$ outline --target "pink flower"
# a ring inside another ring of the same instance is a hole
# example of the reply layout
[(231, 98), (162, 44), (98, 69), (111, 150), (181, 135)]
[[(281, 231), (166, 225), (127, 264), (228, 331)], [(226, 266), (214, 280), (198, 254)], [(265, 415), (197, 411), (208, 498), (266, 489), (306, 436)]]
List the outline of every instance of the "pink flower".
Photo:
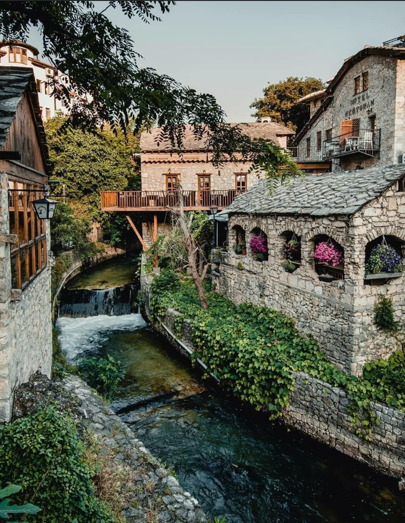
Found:
[(332, 243), (328, 242), (321, 242), (315, 247), (314, 258), (322, 263), (331, 264), (334, 266), (339, 265), (343, 259), (343, 254), (341, 250), (337, 246)]
[(260, 233), (259, 236), (256, 236), (251, 239), (249, 244), (251, 252), (254, 254), (267, 254), (268, 251), (267, 246), (267, 238), (262, 235), (264, 234)]

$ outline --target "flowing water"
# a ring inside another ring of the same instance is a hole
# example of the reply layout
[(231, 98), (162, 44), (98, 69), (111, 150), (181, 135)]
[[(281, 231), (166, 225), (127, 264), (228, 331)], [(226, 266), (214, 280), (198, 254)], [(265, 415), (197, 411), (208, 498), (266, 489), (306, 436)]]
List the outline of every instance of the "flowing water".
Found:
[[(113, 408), (154, 454), (173, 467), (183, 487), (197, 497), (207, 514), (225, 517), (228, 523), (329, 522), (333, 523), (360, 522), (390, 522), (397, 523), (405, 521), (405, 496), (399, 493), (396, 481), (375, 473), (367, 467), (295, 431), (290, 431), (281, 424), (267, 422), (266, 418), (239, 407), (220, 392), (203, 383), (198, 372), (169, 346), (166, 340), (149, 329), (139, 314), (124, 314), (119, 316), (93, 315), (86, 318), (59, 317), (61, 346), (71, 361), (78, 361), (85, 356), (102, 356), (108, 353), (125, 362), (126, 377), (112, 403)], [(106, 268), (92, 270), (92, 280), (104, 278)], [(115, 272), (121, 272), (121, 265), (116, 262)]]

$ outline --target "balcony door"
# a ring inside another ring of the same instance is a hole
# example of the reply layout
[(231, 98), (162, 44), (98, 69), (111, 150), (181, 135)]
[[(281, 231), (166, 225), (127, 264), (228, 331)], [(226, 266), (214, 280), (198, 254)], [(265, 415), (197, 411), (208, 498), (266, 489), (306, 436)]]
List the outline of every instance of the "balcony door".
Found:
[(211, 185), (211, 179), (210, 175), (200, 174), (198, 177), (198, 197), (199, 205), (202, 206), (209, 207), (211, 198), (210, 199)]
[(340, 141), (341, 145), (345, 144), (347, 139), (349, 139), (353, 137), (358, 137), (359, 135), (359, 119), (353, 119), (351, 120), (346, 120), (341, 122), (340, 133)]

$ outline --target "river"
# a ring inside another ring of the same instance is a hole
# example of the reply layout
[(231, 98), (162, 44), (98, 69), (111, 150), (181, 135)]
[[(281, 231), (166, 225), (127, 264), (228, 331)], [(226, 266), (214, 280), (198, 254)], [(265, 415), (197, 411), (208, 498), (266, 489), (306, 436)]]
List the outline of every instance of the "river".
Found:
[[(69, 292), (75, 291), (75, 307), (62, 302), (58, 322), (61, 345), (71, 362), (76, 362), (84, 357), (111, 354), (125, 363), (126, 376), (112, 402), (112, 407), (154, 454), (173, 467), (182, 486), (196, 497), (208, 516), (226, 517), (226, 523), (329, 522), (333, 523), (362, 522), (403, 522), (405, 518), (405, 496), (398, 492), (397, 481), (376, 473), (369, 468), (279, 423), (272, 423), (264, 416), (243, 408), (212, 386), (203, 382), (198, 371), (172, 348), (165, 339), (151, 330), (139, 314), (134, 313), (125, 290), (111, 291), (115, 285), (129, 285), (129, 299), (133, 297), (136, 287), (133, 262), (126, 260), (113, 260), (71, 281), (62, 298), (70, 301)], [(98, 294), (97, 299), (91, 297), (91, 293)]]

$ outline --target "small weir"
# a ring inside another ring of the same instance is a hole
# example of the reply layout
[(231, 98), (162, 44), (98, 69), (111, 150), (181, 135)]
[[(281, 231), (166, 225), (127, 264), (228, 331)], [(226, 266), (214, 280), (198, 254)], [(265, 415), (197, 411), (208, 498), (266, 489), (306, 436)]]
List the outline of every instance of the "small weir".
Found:
[[(96, 281), (99, 290), (110, 291), (118, 279), (120, 288), (137, 283), (121, 276), (129, 267), (115, 260), (115, 268), (97, 268), (87, 274), (85, 282), (71, 281), (70, 289), (76, 292), (74, 314), (69, 304), (61, 303), (59, 322), (61, 347), (73, 363), (90, 356), (102, 357), (109, 354), (124, 361), (126, 376), (112, 402), (112, 407), (145, 444), (152, 453), (173, 467), (182, 486), (196, 497), (207, 514), (226, 518), (226, 523), (303, 523), (322, 522), (339, 523), (358, 522), (379, 523), (383, 522), (402, 523), (405, 518), (405, 496), (398, 492), (397, 481), (375, 473), (367, 467), (295, 431), (290, 431), (280, 423), (269, 423), (266, 417), (241, 408), (218, 390), (203, 383), (197, 370), (169, 346), (165, 339), (151, 330), (138, 313), (125, 308), (129, 303), (118, 304), (119, 300), (127, 300), (125, 293), (114, 293), (112, 309), (96, 300), (88, 301), (89, 280)], [(102, 279), (106, 288), (99, 288)], [(106, 277), (106, 271), (116, 279)]]

